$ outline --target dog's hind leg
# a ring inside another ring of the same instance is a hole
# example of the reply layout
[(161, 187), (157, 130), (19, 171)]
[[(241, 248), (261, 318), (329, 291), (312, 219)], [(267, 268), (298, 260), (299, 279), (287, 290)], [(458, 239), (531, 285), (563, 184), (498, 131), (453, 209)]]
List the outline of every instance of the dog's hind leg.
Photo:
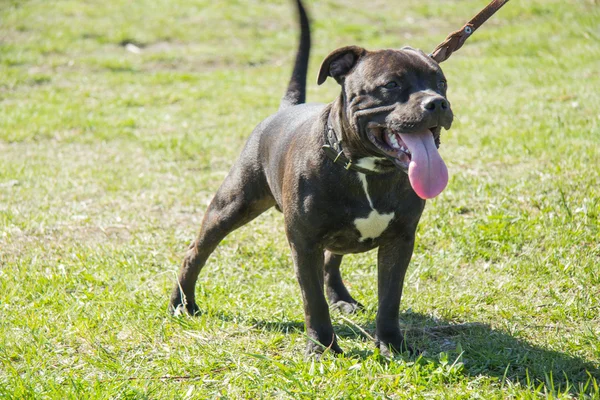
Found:
[(204, 216), (199, 234), (190, 246), (185, 256), (179, 272), (178, 281), (172, 292), (169, 309), (172, 313), (185, 312), (194, 316), (199, 310), (195, 302), (195, 285), (199, 274), (207, 259), (224, 237), (231, 232), (249, 222), (274, 205), (275, 201), (270, 192), (262, 171), (240, 162), (230, 172), (212, 200)]
[(326, 293), (330, 304), (333, 309), (337, 309), (344, 313), (348, 314), (356, 312), (358, 309), (362, 309), (364, 306), (354, 299), (349, 293), (343, 282), (340, 271), (340, 266), (343, 256), (334, 254), (328, 251), (325, 251), (325, 261), (324, 265)]

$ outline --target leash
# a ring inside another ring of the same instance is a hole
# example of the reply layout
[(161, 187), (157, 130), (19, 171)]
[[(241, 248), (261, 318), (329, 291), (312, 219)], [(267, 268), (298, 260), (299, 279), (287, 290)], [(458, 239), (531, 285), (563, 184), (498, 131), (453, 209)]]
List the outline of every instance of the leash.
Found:
[(491, 2), (460, 29), (448, 35), (446, 39), (436, 47), (430, 55), (436, 62), (440, 63), (448, 59), (452, 53), (461, 48), (467, 39), (484, 23), (505, 4), (510, 0), (492, 0)]

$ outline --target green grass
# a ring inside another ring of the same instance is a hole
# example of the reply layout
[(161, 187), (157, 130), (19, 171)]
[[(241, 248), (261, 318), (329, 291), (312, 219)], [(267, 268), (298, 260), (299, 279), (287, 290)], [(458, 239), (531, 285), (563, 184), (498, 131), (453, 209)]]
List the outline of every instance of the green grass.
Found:
[[(345, 356), (305, 361), (302, 307), (282, 227), (282, 216), (273, 210), (226, 238), (200, 276), (197, 300), (204, 313), (196, 318), (172, 317), (166, 312), (168, 296), (185, 248), (197, 231), (204, 209), (255, 125), (276, 110), (290, 73), (297, 41), (291, 1), (125, 0), (86, 1), (0, 0), (0, 398), (499, 398), (600, 398), (600, 4), (590, 0), (513, 0), (486, 24), (444, 67), (457, 122), (442, 138), (442, 151), (452, 176), (446, 192), (428, 204), (419, 227), (418, 242), (405, 284), (401, 320), (410, 341), (424, 353), (384, 360), (360, 329), (373, 333), (376, 308), (376, 258), (374, 252), (344, 258), (343, 272), (349, 288), (367, 310), (348, 319), (332, 314)], [(488, 2), (483, 0), (307, 1), (314, 23), (308, 100), (327, 102), (339, 91), (334, 83), (316, 87), (317, 66), (328, 52), (342, 45), (358, 44), (370, 49), (411, 45), (428, 51)], [(125, 43), (137, 43), (142, 54), (127, 52)]]

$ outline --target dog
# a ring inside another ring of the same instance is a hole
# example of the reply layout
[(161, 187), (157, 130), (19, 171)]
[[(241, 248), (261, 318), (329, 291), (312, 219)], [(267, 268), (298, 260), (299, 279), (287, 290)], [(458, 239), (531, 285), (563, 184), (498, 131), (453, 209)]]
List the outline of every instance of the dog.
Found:
[(327, 56), (321, 65), (317, 81), (319, 85), (332, 77), (341, 87), (341, 94), (330, 104), (305, 104), (305, 91), (310, 45), (309, 21), (301, 0), (296, 0), (300, 29), (300, 39), (292, 76), (278, 112), (261, 122), (253, 131), (235, 164), (216, 193), (204, 215), (200, 232), (185, 255), (170, 301), (170, 310), (175, 313), (184, 312), (193, 315), (199, 311), (194, 295), (197, 278), (208, 257), (226, 235), (273, 207), (283, 213), (286, 233), (303, 300), (308, 354), (320, 354), (326, 349), (341, 354), (330, 318), (330, 306), (351, 313), (362, 306), (349, 293), (342, 280), (340, 266), (344, 254), (364, 252), (378, 247), (378, 310), (376, 318), (376, 344), (382, 354), (388, 356), (407, 348), (399, 324), (399, 310), (404, 278), (413, 252), (416, 229), (427, 199), (437, 196), (448, 183), (448, 171), (438, 151), (441, 128), (451, 128), (453, 114), (446, 96), (446, 79), (438, 64), (422, 51), (406, 47), (399, 50), (368, 51), (356, 46), (339, 48)]

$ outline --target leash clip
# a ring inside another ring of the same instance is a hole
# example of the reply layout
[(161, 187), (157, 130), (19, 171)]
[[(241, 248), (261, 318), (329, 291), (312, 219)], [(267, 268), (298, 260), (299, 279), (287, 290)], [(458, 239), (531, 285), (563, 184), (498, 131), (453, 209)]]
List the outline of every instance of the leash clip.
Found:
[(446, 60), (456, 51), (461, 48), (464, 43), (471, 35), (509, 0), (492, 0), (489, 4), (461, 28), (447, 36), (445, 40), (437, 46), (429, 56), (434, 59), (438, 64)]

